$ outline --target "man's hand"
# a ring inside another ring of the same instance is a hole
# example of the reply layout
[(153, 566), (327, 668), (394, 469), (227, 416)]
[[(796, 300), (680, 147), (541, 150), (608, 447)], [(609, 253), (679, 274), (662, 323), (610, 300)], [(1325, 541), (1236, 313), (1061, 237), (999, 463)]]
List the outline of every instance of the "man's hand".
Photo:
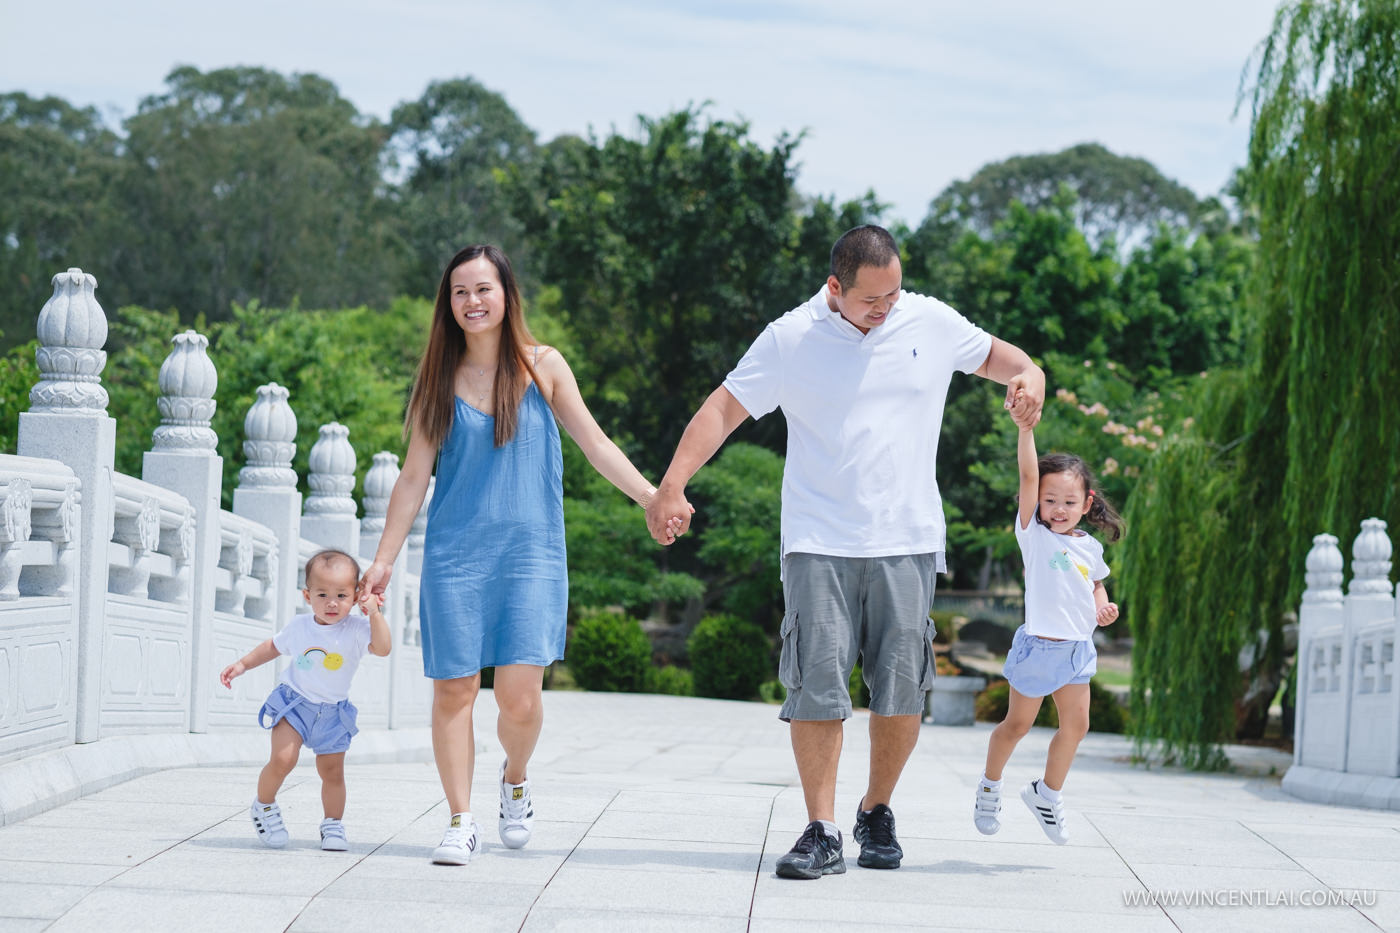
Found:
[(1022, 429), (1033, 429), (1040, 419), (1045, 395), (1045, 381), (1043, 372), (1037, 366), (1017, 374), (1008, 381), (1004, 407), (1010, 414), (1014, 422)]
[(659, 545), (668, 546), (689, 528), (691, 516), (694, 510), (686, 499), (683, 490), (670, 489), (663, 483), (646, 505), (646, 518), (648, 529)]

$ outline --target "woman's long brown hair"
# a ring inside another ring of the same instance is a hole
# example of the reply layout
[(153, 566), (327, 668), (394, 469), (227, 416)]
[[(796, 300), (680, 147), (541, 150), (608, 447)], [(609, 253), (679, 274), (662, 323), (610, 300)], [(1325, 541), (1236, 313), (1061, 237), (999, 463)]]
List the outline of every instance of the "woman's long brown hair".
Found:
[(462, 264), (484, 256), (495, 267), (505, 298), (505, 311), (494, 383), (494, 445), (499, 448), (509, 442), (517, 429), (519, 405), (530, 379), (539, 380), (525, 349), (536, 343), (525, 322), (521, 297), (509, 260), (499, 248), (491, 245), (474, 245), (460, 250), (445, 267), (438, 290), (428, 342), (419, 365), (406, 413), (404, 431), (422, 431), (434, 446), (440, 446), (450, 430), (454, 419), (456, 374), (465, 357), (465, 336), (451, 311), (451, 274)]

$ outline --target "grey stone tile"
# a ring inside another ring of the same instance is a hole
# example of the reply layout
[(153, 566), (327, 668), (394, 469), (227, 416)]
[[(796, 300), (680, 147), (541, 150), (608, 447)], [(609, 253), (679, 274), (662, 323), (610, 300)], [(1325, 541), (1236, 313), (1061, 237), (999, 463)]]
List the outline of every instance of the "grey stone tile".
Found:
[(1134, 866), (1140, 861), (1190, 866), (1194, 865), (1243, 866), (1287, 871), (1297, 867), (1287, 855), (1239, 823), (1200, 819), (1185, 819), (1172, 815), (1135, 815), (1098, 813), (1086, 817), (1121, 857)]
[[(1162, 911), (1154, 909), (1112, 914), (1112, 920), (1106, 923), (1103, 914), (1065, 908), (1052, 910), (1021, 904), (1016, 897), (1009, 902), (977, 903), (970, 902), (932, 905), (921, 903), (903, 903), (881, 900), (874, 906), (857, 900), (822, 900), (820, 918), (845, 930), (868, 929), (877, 923), (883, 927), (910, 927), (925, 930), (935, 930), (1022, 933), (1088, 933), (1095, 930), (1131, 930), (1135, 933), (1174, 933), (1176, 927)], [(751, 930), (787, 929), (800, 930), (813, 914), (811, 904), (799, 897), (767, 899), (755, 911)]]
[(49, 928), (52, 920), (33, 918), (16, 918), (0, 916), (0, 933), (38, 933)]
[(610, 810), (603, 814), (589, 830), (589, 835), (639, 839), (663, 839), (708, 842), (748, 843), (763, 836), (769, 823), (767, 812), (746, 815), (726, 814), (704, 817), (678, 818), (670, 814), (658, 812), (614, 812)]
[(1325, 885), (1336, 890), (1346, 889), (1350, 890), (1361, 889), (1389, 892), (1400, 892), (1400, 862), (1391, 859), (1362, 857), (1362, 853), (1353, 851), (1351, 858), (1340, 858), (1300, 855), (1296, 860), (1301, 867), (1309, 872)]
[(617, 911), (625, 915), (662, 909), (666, 912), (746, 918), (753, 893), (754, 877), (753, 872), (725, 871), (699, 872), (637, 870), (617, 871), (565, 864), (551, 881), (537, 903), (542, 908), (581, 908)]
[(435, 877), (386, 876), (378, 871), (373, 863), (360, 863), (317, 894), (318, 901), (327, 899), (364, 902), (363, 910), (372, 911), (380, 909), (384, 902), (425, 904), (472, 905), (496, 906), (527, 909), (545, 888), (543, 883), (535, 884), (477, 880), (469, 865), (461, 872), (450, 871), (451, 866), (427, 866)]
[(0, 857), (0, 878), (17, 883), (53, 883), (74, 884), (96, 887), (126, 870), (126, 866), (75, 863), (69, 862), (48, 862), (37, 860), (24, 860)]
[(518, 930), (528, 911), (528, 905), (512, 906), (477, 904), (462, 900), (454, 904), (440, 901), (419, 902), (393, 899), (374, 901), (318, 898), (307, 906), (286, 930), (301, 933), (382, 933), (389, 924), (396, 928), (427, 931), (440, 930), (468, 930), (485, 932)]
[(207, 918), (209, 927), (224, 933), (260, 933), (286, 929), (306, 906), (308, 898), (270, 896), (246, 892), (235, 894), (118, 888), (103, 888), (92, 893), (48, 928), (55, 933), (91, 933), (94, 929), (107, 933), (143, 933), (192, 929), (196, 918)]
[(76, 904), (94, 888), (85, 885), (19, 882), (7, 878), (0, 881), (0, 918), (29, 918), (52, 919), (57, 918)]
[(584, 839), (569, 857), (568, 864), (573, 867), (598, 868), (621, 871), (659, 871), (736, 872), (746, 873), (751, 877), (759, 870), (762, 846), (727, 843), (663, 840), (645, 840), (592, 836)]
[(312, 897), (353, 865), (355, 857), (348, 853), (324, 852), (308, 843), (305, 847), (288, 847), (280, 850), (266, 849), (248, 852), (198, 848), (186, 846), (162, 854), (126, 872), (109, 882), (104, 889), (151, 889), (186, 892), (258, 892), (264, 894)]
[(688, 914), (675, 914), (656, 911), (631, 913), (607, 910), (537, 907), (532, 910), (521, 929), (522, 933), (615, 933), (620, 930), (644, 930), (650, 933), (744, 933), (748, 928), (748, 919), (740, 917), (707, 917)]
[(66, 829), (55, 829), (24, 822), (0, 828), (0, 850), (8, 855), (23, 852), (26, 859), (44, 862), (127, 866), (136, 865), (183, 841), (188, 835), (167, 828), (157, 823), (150, 824), (140, 830), (91, 828), (80, 834)]

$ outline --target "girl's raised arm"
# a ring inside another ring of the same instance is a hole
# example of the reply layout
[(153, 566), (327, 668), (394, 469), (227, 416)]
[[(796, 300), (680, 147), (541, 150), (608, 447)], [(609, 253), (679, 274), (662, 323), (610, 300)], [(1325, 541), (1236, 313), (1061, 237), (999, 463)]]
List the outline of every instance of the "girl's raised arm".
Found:
[(1019, 527), (1023, 529), (1028, 528), (1033, 520), (1038, 504), (1040, 478), (1033, 429), (1022, 427), (1018, 433), (1018, 458), (1019, 480), (1018, 515)]

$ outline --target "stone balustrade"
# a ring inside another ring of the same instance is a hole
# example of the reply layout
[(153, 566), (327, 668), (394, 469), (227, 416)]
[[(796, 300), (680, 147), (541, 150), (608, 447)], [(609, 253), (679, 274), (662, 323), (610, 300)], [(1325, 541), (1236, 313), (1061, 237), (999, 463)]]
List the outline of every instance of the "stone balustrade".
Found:
[(1325, 803), (1400, 809), (1400, 691), (1395, 664), (1395, 649), (1400, 630), (1400, 589), (1390, 583), (1392, 546), (1383, 520), (1365, 519), (1352, 547), (1352, 582), (1344, 595), (1342, 588), (1344, 559), (1334, 535), (1317, 534), (1306, 560), (1305, 589), (1300, 606), (1294, 765), (1284, 777), (1284, 788), (1296, 796)]
[[(305, 559), (326, 546), (368, 558), (378, 544), (398, 457), (378, 452), (366, 481), (364, 529), (353, 497), (355, 457), (345, 425), (325, 424), (310, 455), (309, 495), (303, 504), (292, 465), (297, 425), (288, 390), (272, 382), (261, 387), (243, 422), (245, 458), (230, 510), (222, 509), (222, 460), (211, 422), (216, 408), (217, 372), (204, 336), (190, 330), (172, 337), (172, 351), (159, 371), (159, 416), (140, 478), (115, 472), (115, 421), (107, 414), (107, 393), (101, 384), (107, 328), (94, 276), (74, 268), (53, 277), (54, 294), (39, 313), (39, 377), (20, 421), (17, 456), (0, 455), (0, 762), (123, 733), (195, 732), (256, 729), (256, 711), (277, 677), (272, 664), (239, 677), (228, 691), (217, 682), (221, 669), (270, 636), (300, 609)], [(352, 691), (363, 726), (401, 728), (427, 725), (431, 689), (422, 675), (417, 616), (417, 568), (421, 565), (422, 513), (398, 563), (385, 607), (396, 641), (389, 659), (365, 658)]]

